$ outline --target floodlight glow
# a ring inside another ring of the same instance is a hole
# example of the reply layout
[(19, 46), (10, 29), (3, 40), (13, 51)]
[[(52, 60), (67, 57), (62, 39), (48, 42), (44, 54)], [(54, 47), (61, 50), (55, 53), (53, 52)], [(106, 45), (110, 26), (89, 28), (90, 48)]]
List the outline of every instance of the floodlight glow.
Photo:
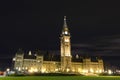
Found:
[(40, 71), (43, 73), (45, 73), (46, 69), (44, 68)]
[(9, 67), (8, 69), (7, 67), (6, 71), (10, 71)]
[(13, 58), (13, 62), (14, 61), (17, 59)]
[(108, 74), (112, 74), (112, 71), (110, 70), (108, 70)]
[(26, 70), (29, 68), (25, 67)]
[(88, 70), (83, 70), (83, 73), (88, 73)]
[(38, 72), (38, 69), (34, 69), (34, 72)]
[(18, 67), (15, 68), (18, 69)]
[(19, 66), (18, 71), (21, 71), (21, 68)]
[(33, 73), (33, 70), (29, 69), (31, 70), (28, 70), (28, 72)]
[(102, 73), (102, 70), (99, 70), (99, 73)]
[(67, 68), (67, 72), (69, 72), (71, 70)]
[(74, 72), (75, 70), (76, 69), (71, 70)]
[(58, 69), (55, 69), (55, 71), (58, 71)]
[(96, 70), (96, 73), (98, 73), (98, 70)]
[(28, 71), (28, 72), (33, 73), (34, 72), (38, 72), (38, 69), (37, 68), (33, 68), (31, 67)]
[(93, 73), (94, 73), (93, 69), (91, 67), (90, 72)]

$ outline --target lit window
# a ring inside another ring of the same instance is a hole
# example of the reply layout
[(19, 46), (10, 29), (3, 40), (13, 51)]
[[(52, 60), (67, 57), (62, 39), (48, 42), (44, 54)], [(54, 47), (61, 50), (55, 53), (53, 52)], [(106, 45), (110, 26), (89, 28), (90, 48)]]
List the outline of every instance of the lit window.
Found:
[(18, 69), (18, 67), (15, 68)]
[(65, 39), (65, 42), (69, 42), (69, 39)]

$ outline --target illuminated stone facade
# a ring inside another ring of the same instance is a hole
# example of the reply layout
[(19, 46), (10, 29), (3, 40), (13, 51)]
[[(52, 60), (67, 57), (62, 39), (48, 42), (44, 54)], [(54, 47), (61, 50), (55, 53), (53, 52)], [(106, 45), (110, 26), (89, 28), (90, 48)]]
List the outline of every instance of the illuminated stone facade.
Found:
[(25, 55), (23, 51), (21, 50), (18, 51), (15, 56), (14, 61), (15, 61), (14, 65), (14, 69), (18, 70), (19, 71), (37, 72), (47, 73), (51, 73), (51, 72), (55, 73), (59, 72), (68, 73), (66, 72), (86, 74), (89, 73), (102, 73), (104, 71), (104, 67), (103, 60), (99, 58), (96, 58), (96, 61), (92, 61), (92, 59), (88, 57), (82, 58), (82, 59), (77, 61), (73, 61), (71, 51), (71, 44), (70, 39), (71, 41), (70, 36), (71, 38), (70, 34), (66, 21), (66, 17), (64, 17), (64, 23), (62, 31), (60, 38), (60, 42), (61, 44), (60, 49), (61, 47), (60, 54), (61, 52), (60, 56), (60, 60), (56, 61), (52, 60), (44, 60), (44, 56), (40, 55), (36, 53), (37, 54), (32, 54), (30, 50), (28, 55)]

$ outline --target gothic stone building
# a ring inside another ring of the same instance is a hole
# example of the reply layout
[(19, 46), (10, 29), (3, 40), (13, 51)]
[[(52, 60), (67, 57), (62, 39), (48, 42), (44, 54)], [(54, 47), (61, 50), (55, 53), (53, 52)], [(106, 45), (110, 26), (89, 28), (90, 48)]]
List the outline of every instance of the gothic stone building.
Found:
[(74, 60), (71, 54), (71, 41), (70, 36), (71, 38), (70, 34), (66, 21), (66, 17), (64, 17), (64, 23), (61, 35), (60, 36), (60, 45), (61, 43), (60, 48), (61, 48), (60, 51), (60, 55), (59, 60), (49, 60), (49, 61), (44, 59), (45, 56), (39, 54), (39, 52), (37, 52), (37, 53), (33, 55), (30, 50), (28, 55), (24, 54), (23, 50), (22, 52), (21, 50), (16, 53), (14, 60), (15, 61), (14, 65), (14, 69), (15, 69), (19, 71), (37, 72), (47, 73), (52, 72), (54, 73), (59, 72), (72, 72), (84, 74), (89, 73), (100, 73), (104, 71), (104, 67), (103, 60), (99, 58), (96, 59), (96, 61), (92, 61), (91, 58), (87, 57), (81, 59), (76, 61)]

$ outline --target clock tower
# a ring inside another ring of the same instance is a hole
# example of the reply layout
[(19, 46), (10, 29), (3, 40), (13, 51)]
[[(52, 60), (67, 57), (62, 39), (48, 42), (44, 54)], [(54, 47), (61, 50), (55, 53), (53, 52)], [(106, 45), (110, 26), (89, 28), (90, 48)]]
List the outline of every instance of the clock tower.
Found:
[(66, 16), (64, 16), (64, 23), (61, 35), (60, 40), (61, 38), (61, 71), (64, 72), (70, 72), (71, 70), (71, 56), (72, 58), (71, 53), (71, 47), (70, 38), (70, 34), (66, 21)]

